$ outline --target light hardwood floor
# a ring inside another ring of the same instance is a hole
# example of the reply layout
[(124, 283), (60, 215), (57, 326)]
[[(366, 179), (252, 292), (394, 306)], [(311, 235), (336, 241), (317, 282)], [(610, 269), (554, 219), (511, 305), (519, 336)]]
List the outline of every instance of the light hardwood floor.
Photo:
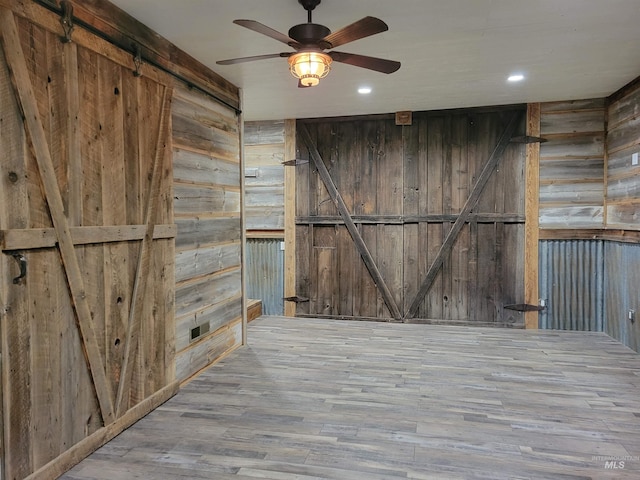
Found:
[(249, 325), (249, 346), (240, 349), (186, 385), (179, 394), (61, 477), (68, 480), (105, 479), (298, 479), (370, 480), (403, 478), (420, 479), (640, 479), (640, 356), (604, 334), (396, 324), (262, 317)]

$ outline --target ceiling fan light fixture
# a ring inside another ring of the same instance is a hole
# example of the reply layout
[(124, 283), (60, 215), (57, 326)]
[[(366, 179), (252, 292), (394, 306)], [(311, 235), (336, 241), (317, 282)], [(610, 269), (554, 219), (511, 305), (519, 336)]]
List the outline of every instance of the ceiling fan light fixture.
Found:
[(301, 84), (307, 87), (315, 86), (319, 84), (320, 79), (327, 76), (331, 68), (332, 58), (323, 52), (299, 52), (292, 55), (288, 58), (288, 61), (292, 75), (300, 80)]

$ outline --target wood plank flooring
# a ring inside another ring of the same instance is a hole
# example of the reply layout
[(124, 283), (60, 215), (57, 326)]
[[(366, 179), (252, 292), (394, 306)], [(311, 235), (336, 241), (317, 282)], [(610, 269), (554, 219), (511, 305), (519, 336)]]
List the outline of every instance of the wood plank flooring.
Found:
[(416, 479), (640, 479), (640, 356), (604, 334), (358, 322), (261, 316), (249, 326), (249, 346), (239, 349), (185, 386), (179, 394), (61, 477), (68, 480), (107, 479), (298, 479), (370, 480), (403, 478)]

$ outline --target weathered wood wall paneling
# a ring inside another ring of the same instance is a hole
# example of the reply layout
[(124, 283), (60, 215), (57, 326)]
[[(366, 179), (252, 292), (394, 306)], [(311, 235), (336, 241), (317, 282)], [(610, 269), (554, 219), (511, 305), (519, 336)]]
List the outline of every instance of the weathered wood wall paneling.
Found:
[(245, 196), (246, 230), (251, 231), (284, 231), (284, 223), (285, 166), (281, 163), (295, 158), (285, 158), (285, 121), (245, 122), (244, 150), (245, 154)]
[[(34, 249), (29, 241), (23, 250), (28, 262), (26, 281), (16, 285), (11, 281), (17, 274), (14, 260), (2, 254), (2, 361), (4, 437), (4, 462), (6, 478), (22, 478), (39, 469), (39, 478), (50, 478), (74, 460), (67, 458), (59, 465), (55, 460), (96, 434), (104, 441), (110, 435), (113, 418), (105, 413), (104, 404), (115, 404), (115, 395), (124, 380), (123, 369), (127, 361), (132, 362), (132, 376), (141, 380), (126, 387), (119, 414), (131, 421), (126, 410), (142, 412), (136, 405), (155, 396), (174, 380), (173, 321), (173, 238), (152, 240), (153, 225), (173, 223), (169, 127), (170, 120), (162, 110), (162, 91), (171, 99), (170, 78), (150, 69), (151, 77), (133, 78), (130, 70), (103, 53), (114, 51), (101, 40), (83, 38), (83, 44), (62, 44), (55, 16), (31, 6), (25, 11), (38, 14), (34, 19), (16, 17), (21, 53), (11, 45), (11, 28), (2, 28), (3, 48), (12, 48), (13, 75), (22, 75), (14, 59), (25, 59), (27, 78), (20, 79), (21, 103), (31, 94), (38, 114), (30, 117), (26, 134), (4, 54), (0, 54), (1, 152), (3, 160), (0, 166), (0, 229), (29, 234), (54, 227), (58, 244)], [(140, 314), (135, 316), (144, 332), (127, 360), (125, 350), (129, 337), (130, 317), (141, 242), (137, 241), (103, 243), (98, 237), (83, 245), (75, 245), (70, 229), (82, 234), (85, 227), (113, 226), (124, 231), (134, 228), (137, 232), (146, 220), (149, 270), (142, 271), (148, 287), (139, 294)], [(149, 198), (149, 178), (155, 158), (158, 162), (157, 193)], [(90, 373), (86, 361), (101, 360), (106, 380), (100, 387), (94, 364)], [(99, 402), (95, 392), (107, 392), (110, 398)], [(4, 9), (3, 26), (14, 18)], [(95, 336), (95, 350), (90, 345)]]
[(604, 99), (544, 103), (541, 105), (540, 135), (548, 141), (540, 145), (540, 189), (539, 206), (540, 228), (576, 229), (604, 227), (604, 205), (605, 103)]
[[(436, 112), (414, 113), (412, 126), (398, 127), (391, 119), (317, 120), (305, 123), (327, 169), (396, 302), (402, 307), (412, 300), (431, 263), (467, 198), (483, 164), (487, 161), (512, 111), (504, 110), (492, 112), (469, 110), (465, 112)], [(480, 198), (471, 222), (465, 225), (435, 282), (420, 306), (417, 317), (422, 321), (479, 322), (522, 325), (521, 314), (503, 309), (504, 304), (523, 302), (524, 190), (524, 147), (512, 145), (508, 148)], [(337, 317), (390, 318), (390, 313), (358, 253), (313, 163), (296, 166), (296, 228), (297, 296), (309, 298), (309, 302), (297, 304), (297, 315), (327, 315)], [(299, 138), (297, 157), (308, 160), (309, 152)]]
[(606, 201), (607, 227), (634, 230), (640, 230), (640, 190), (638, 179), (640, 172), (640, 161), (633, 162), (634, 155), (640, 155), (640, 87), (636, 84), (634, 88), (627, 89), (624, 95), (615, 97), (608, 107), (607, 164), (607, 184)]
[[(233, 110), (220, 105), (203, 95), (182, 87), (176, 89), (173, 104), (173, 144), (175, 221), (177, 225), (175, 277), (176, 285), (176, 375), (179, 380), (185, 380), (223, 355), (241, 344), (242, 291), (241, 284), (241, 247), (239, 133), (238, 117)], [(191, 329), (204, 325), (207, 333), (192, 341)]]

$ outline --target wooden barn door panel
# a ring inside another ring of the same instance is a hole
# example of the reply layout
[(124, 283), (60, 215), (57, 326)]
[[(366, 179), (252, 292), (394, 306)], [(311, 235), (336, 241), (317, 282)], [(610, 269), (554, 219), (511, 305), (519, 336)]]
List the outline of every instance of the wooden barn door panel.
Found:
[[(49, 464), (72, 447), (120, 419), (135, 406), (172, 384), (175, 377), (173, 338), (174, 268), (174, 234), (171, 187), (170, 106), (172, 88), (151, 79), (133, 76), (131, 70), (84, 47), (71, 43), (63, 44), (56, 35), (0, 7), (0, 114), (2, 122), (0, 144), (3, 160), (0, 166), (0, 225), (3, 251), (0, 273), (4, 449), (3, 462), (7, 478), (22, 478)], [(12, 253), (26, 259), (26, 277), (14, 281), (21, 270)]]
[(510, 139), (523, 123), (518, 109), (489, 112), (424, 113), (415, 115), (411, 126), (396, 126), (391, 120), (351, 120), (298, 122), (298, 156), (311, 162), (297, 166), (297, 296), (309, 297), (309, 302), (298, 304), (297, 314), (389, 319), (412, 321), (430, 320), (464, 322), (512, 323), (514, 316), (505, 315), (504, 304), (521, 302), (523, 297), (523, 228), (524, 222), (523, 147), (509, 145)]

